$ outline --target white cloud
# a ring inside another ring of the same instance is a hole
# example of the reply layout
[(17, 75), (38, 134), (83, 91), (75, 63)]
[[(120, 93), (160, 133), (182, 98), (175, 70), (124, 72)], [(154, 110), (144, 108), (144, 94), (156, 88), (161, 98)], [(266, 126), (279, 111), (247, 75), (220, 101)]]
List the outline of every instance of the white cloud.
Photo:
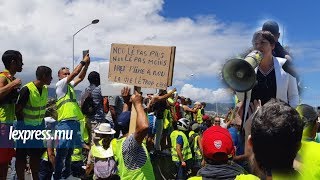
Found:
[(186, 84), (181, 88), (180, 95), (191, 98), (192, 100), (197, 101), (205, 102), (209, 103), (222, 102), (232, 102), (232, 93), (229, 89), (219, 88), (216, 90), (214, 90), (206, 88), (197, 88), (190, 84)]
[[(160, 15), (164, 2), (163, 0), (110, 0), (106, 1), (96, 0), (89, 1), (85, 0), (50, 0), (46, 1), (40, 0), (30, 0), (26, 1), (14, 0), (2, 0), (0, 4), (0, 33), (2, 37), (0, 47), (0, 54), (9, 49), (17, 49), (23, 54), (24, 62), (24, 71), (16, 76), (22, 77), (24, 84), (34, 79), (35, 70), (38, 65), (46, 65), (52, 68), (54, 79), (52, 84), (56, 84), (58, 68), (65, 66), (72, 67), (72, 35), (82, 27), (88, 24), (94, 19), (98, 18), (100, 22), (85, 29), (75, 36), (75, 58), (81, 57), (83, 49), (90, 49), (90, 56), (108, 60), (111, 43), (144, 44), (173, 46), (177, 46), (174, 78), (175, 86), (183, 86), (185, 80), (188, 80), (191, 73), (200, 76), (214, 77), (226, 59), (240, 53), (250, 45), (252, 30), (245, 25), (236, 23), (226, 24), (220, 21), (213, 15), (204, 15), (193, 18), (185, 17), (174, 19), (167, 19)], [(208, 88), (204, 91), (216, 97), (209, 101), (219, 101), (217, 96), (224, 91), (218, 89), (216, 93)], [(92, 62), (88, 71), (98, 70), (98, 62)], [(83, 89), (87, 84), (82, 82), (77, 89)], [(184, 85), (183, 89), (190, 86)], [(0, 68), (4, 69), (2, 63)]]

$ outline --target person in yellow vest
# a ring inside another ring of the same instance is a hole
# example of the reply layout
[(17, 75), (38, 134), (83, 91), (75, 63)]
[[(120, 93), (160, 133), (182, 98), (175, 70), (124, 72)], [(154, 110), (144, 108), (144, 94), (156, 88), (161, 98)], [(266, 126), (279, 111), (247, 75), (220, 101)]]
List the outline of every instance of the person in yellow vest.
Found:
[(67, 131), (72, 134), (72, 140), (63, 139), (59, 139), (58, 145), (56, 149), (55, 168), (54, 177), (56, 180), (70, 176), (71, 166), (71, 156), (73, 152), (73, 148), (84, 146), (84, 142), (82, 141), (80, 129), (80, 125), (79, 121), (83, 119), (84, 117), (78, 104), (74, 87), (78, 85), (85, 78), (88, 67), (90, 63), (90, 59), (89, 54), (86, 54), (80, 64), (76, 66), (74, 70), (70, 73), (69, 69), (65, 67), (61, 68), (58, 72), (59, 81), (57, 82), (56, 87), (57, 102), (56, 102), (58, 118), (57, 117), (58, 124), (56, 130), (62, 130), (65, 132)]
[(192, 158), (192, 153), (189, 144), (187, 136), (185, 134), (189, 129), (189, 122), (186, 118), (182, 118), (177, 121), (177, 122), (173, 124), (174, 131), (170, 134), (171, 144), (171, 152), (172, 160), (176, 165), (177, 170), (177, 174), (176, 179), (186, 179), (187, 177), (187, 173), (189, 169), (188, 169), (191, 164)]
[(317, 113), (312, 106), (305, 104), (300, 104), (302, 105), (298, 105), (296, 109), (305, 125), (304, 124), (304, 128), (302, 140), (302, 145), (300, 150), (296, 159), (300, 165), (299, 167), (298, 165), (298, 170), (301, 174), (302, 175), (302, 179), (320, 179), (320, 169), (314, 167), (320, 167), (320, 152), (319, 154), (320, 147), (320, 143), (315, 142), (315, 138), (319, 124), (317, 122), (318, 118), (318, 114)]
[(202, 116), (203, 116), (202, 111), (202, 106), (200, 102), (195, 102), (194, 105), (195, 105), (194, 108), (195, 109), (197, 110), (195, 114), (195, 120), (198, 124), (202, 124), (203, 121)]
[(214, 179), (234, 179), (237, 175), (244, 174), (246, 171), (239, 165), (234, 162), (229, 160), (227, 156), (234, 154), (234, 148), (232, 138), (228, 130), (219, 126), (212, 126), (203, 132), (200, 142), (200, 146), (202, 150), (205, 162), (205, 165), (198, 172), (196, 177), (189, 178), (189, 180)]
[(9, 135), (10, 127), (12, 127), (15, 120), (16, 120), (15, 113), (15, 103), (17, 99), (18, 95), (18, 89), (21, 84), (21, 79), (13, 77), (17, 72), (21, 72), (23, 63), (22, 60), (22, 56), (20, 52), (15, 50), (6, 50), (2, 56), (2, 60), (5, 68), (0, 74), (0, 132), (1, 130), (0, 137), (0, 179), (7, 179), (8, 166), (12, 158), (15, 154), (14, 145), (14, 141), (9, 139)]
[(164, 117), (164, 112), (167, 108), (167, 98), (169, 98), (175, 91), (176, 93), (176, 88), (174, 88), (174, 89), (168, 92), (165, 90), (160, 89), (158, 95), (154, 95), (151, 100), (150, 104), (154, 110), (154, 114), (156, 117), (155, 128), (156, 126), (156, 134), (154, 140), (154, 147), (157, 153), (164, 149), (165, 144), (161, 144), (161, 139), (163, 143), (165, 142), (163, 138)]
[[(71, 173), (73, 177), (80, 178), (84, 178), (85, 176), (85, 169), (83, 168), (85, 164), (84, 163), (84, 154), (89, 152), (89, 149), (78, 147), (80, 148), (74, 148), (73, 153), (71, 156)], [(84, 118), (80, 120), (79, 119), (80, 125), (80, 130), (82, 139), (86, 144), (90, 144), (90, 140), (88, 134), (88, 130), (86, 124), (86, 119)]]
[[(146, 180), (155, 180), (153, 169), (148, 152), (146, 146), (142, 143), (148, 132), (149, 125), (148, 120), (146, 114), (142, 105), (142, 98), (141, 94), (136, 91), (130, 98), (130, 88), (126, 87), (122, 91), (122, 96), (124, 100), (123, 112), (119, 115), (118, 120), (118, 124), (124, 135), (122, 138), (112, 140), (111, 144), (115, 159), (118, 165), (118, 174), (122, 180), (129, 180), (133, 179)], [(136, 122), (136, 126), (135, 130), (132, 134), (128, 134), (129, 129), (130, 117), (130, 113), (129, 109), (131, 109), (128, 105), (131, 101), (137, 112)]]
[[(46, 149), (48, 150), (44, 152), (41, 159), (39, 173), (39, 179), (42, 180), (51, 179), (54, 171), (53, 166), (54, 168), (55, 160), (55, 148), (54, 140), (53, 140), (50, 138), (44, 141)], [(53, 138), (54, 134), (54, 131), (57, 121), (51, 117), (46, 117), (44, 118), (46, 130), (50, 130), (50, 134)]]
[[(300, 179), (301, 177), (300, 173), (293, 168), (293, 162), (301, 146), (301, 142), (303, 129), (303, 122), (302, 122), (298, 112), (288, 104), (281, 100), (272, 98), (271, 100), (266, 103), (256, 111), (252, 119), (251, 134), (248, 138), (248, 145), (251, 150), (252, 148), (253, 156), (252, 169), (256, 169), (260, 170), (259, 174), (254, 174), (263, 179)], [(238, 179), (245, 179), (249, 176), (248, 178), (252, 178), (252, 175), (240, 175), (235, 178)], [(314, 168), (315, 166), (310, 167)]]
[(112, 148), (110, 143), (113, 138), (113, 135), (117, 132), (113, 129), (112, 129), (110, 124), (108, 123), (101, 123), (94, 131), (96, 135), (95, 134), (94, 144), (91, 149), (88, 156), (88, 160), (86, 168), (86, 170), (87, 176), (94, 168), (94, 179), (111, 179), (115, 180), (120, 178), (117, 174), (117, 166), (113, 156), (113, 153)]
[[(38, 66), (36, 72), (36, 80), (32, 82), (27, 83), (19, 92), (19, 96), (16, 105), (17, 126), (16, 129), (21, 130), (33, 130), (40, 131), (45, 130), (44, 121), (45, 114), (48, 97), (48, 90), (47, 85), (50, 85), (52, 78), (52, 71), (49, 67), (45, 66)], [(17, 140), (16, 157), (16, 167), (17, 175), (19, 179), (24, 179), (24, 170), (26, 166), (27, 160), (27, 156), (31, 157), (30, 158), (30, 166), (32, 173), (33, 179), (38, 179), (38, 172), (39, 172), (41, 156), (45, 150), (43, 144), (43, 140), (37, 140), (35, 134), (34, 137), (30, 137), (25, 143), (21, 140)]]
[(82, 153), (82, 148), (74, 148), (73, 153), (71, 156), (71, 173), (72, 177), (79, 178), (83, 178), (85, 175), (85, 169), (82, 167), (85, 165), (84, 162), (84, 157)]
[(197, 113), (198, 109), (194, 108), (190, 108), (189, 105), (191, 105), (191, 103), (192, 103), (190, 98), (184, 98), (186, 99), (180, 102), (183, 104), (179, 105), (183, 108), (183, 117), (189, 120), (189, 122), (191, 122), (195, 119), (193, 118), (194, 116), (195, 115), (192, 115)]
[(200, 149), (200, 135), (202, 134), (203, 130), (203, 125), (199, 125), (198, 123), (194, 123), (191, 127), (191, 131), (189, 133), (189, 143), (192, 153), (193, 158), (192, 159), (193, 163), (192, 164), (192, 169), (191, 175), (196, 175), (196, 174), (201, 167), (202, 157), (202, 153)]

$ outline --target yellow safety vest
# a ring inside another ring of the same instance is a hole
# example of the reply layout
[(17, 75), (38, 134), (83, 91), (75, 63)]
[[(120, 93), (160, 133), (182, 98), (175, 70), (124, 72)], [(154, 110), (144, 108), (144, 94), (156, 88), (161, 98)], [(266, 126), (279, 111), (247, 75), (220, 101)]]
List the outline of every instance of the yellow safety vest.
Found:
[(124, 137), (125, 138), (117, 139), (113, 139), (111, 143), (113, 152), (114, 152), (114, 157), (118, 164), (118, 175), (120, 176), (121, 180), (130, 180), (134, 179), (141, 180), (153, 180), (155, 179), (153, 169), (148, 152), (144, 144), (141, 145), (146, 153), (147, 159), (145, 163), (141, 168), (133, 170), (128, 169), (125, 165), (122, 153), (122, 147), (124, 142), (126, 138)]
[(163, 129), (167, 129), (167, 128), (172, 126), (172, 120), (171, 113), (169, 109), (165, 109), (163, 113), (165, 114), (163, 115), (164, 121), (164, 125)]
[[(14, 120), (16, 119), (15, 114), (15, 105), (14, 103), (10, 103), (4, 102), (5, 103), (0, 103), (0, 123), (13, 124)], [(4, 70), (4, 71), (0, 73), (0, 77), (5, 77), (8, 83), (12, 82), (5, 74), (10, 72), (8, 70)]]
[(301, 175), (300, 179), (306, 179), (304, 180), (315, 179), (319, 179), (320, 177), (320, 156), (319, 152), (320, 148), (320, 143), (319, 143), (312, 141), (308, 141), (302, 140), (301, 143), (301, 148), (298, 153), (300, 155), (302, 163), (301, 168)]
[(78, 161), (82, 161), (84, 158), (82, 154), (82, 148), (75, 148), (73, 151), (73, 153), (71, 157), (71, 161), (74, 162)]
[(202, 159), (202, 155), (198, 144), (199, 135), (196, 135), (195, 139), (194, 137), (194, 148), (193, 146), (195, 155), (195, 160), (201, 160)]
[(177, 153), (176, 148), (177, 141), (176, 140), (179, 135), (181, 135), (183, 139), (183, 143), (182, 154), (184, 161), (191, 159), (192, 157), (191, 149), (190, 149), (188, 140), (186, 136), (183, 132), (176, 130), (174, 130), (170, 135), (171, 142), (172, 146), (171, 149), (172, 161), (180, 161), (180, 160)]
[(29, 82), (29, 83), (25, 85), (29, 90), (30, 93), (28, 101), (26, 105), (23, 109), (23, 113), (25, 125), (29, 125), (34, 126), (41, 125), (43, 119), (45, 115), (48, 96), (48, 90), (46, 85), (42, 87), (42, 91), (41, 96), (37, 88), (33, 82)]
[(89, 138), (88, 129), (86, 127), (86, 119), (84, 118), (82, 119), (80, 119), (80, 130), (82, 138), (85, 143), (89, 143)]
[(191, 130), (188, 135), (189, 138), (194, 134), (196, 133), (192, 130)]
[(202, 180), (202, 177), (200, 176), (196, 176), (188, 178), (188, 180)]
[(110, 147), (108, 149), (104, 149), (102, 145), (102, 140), (100, 140), (99, 143), (99, 145), (95, 145), (95, 143), (91, 148), (91, 152), (92, 156), (99, 158), (106, 158), (111, 157), (113, 156), (112, 145), (110, 142)]
[(254, 175), (250, 174), (239, 174), (241, 175), (237, 175), (235, 179), (236, 180), (260, 180), (260, 178)]
[(201, 109), (198, 109), (197, 113), (196, 120), (198, 124), (202, 124), (203, 120), (202, 117), (203, 115), (201, 113)]
[(71, 119), (74, 118), (74, 120), (80, 120), (84, 118), (84, 117), (78, 104), (76, 100), (76, 95), (73, 87), (69, 84), (68, 83), (67, 91), (66, 95), (63, 97), (57, 100), (56, 104), (57, 108), (58, 120), (59, 121), (67, 119)]

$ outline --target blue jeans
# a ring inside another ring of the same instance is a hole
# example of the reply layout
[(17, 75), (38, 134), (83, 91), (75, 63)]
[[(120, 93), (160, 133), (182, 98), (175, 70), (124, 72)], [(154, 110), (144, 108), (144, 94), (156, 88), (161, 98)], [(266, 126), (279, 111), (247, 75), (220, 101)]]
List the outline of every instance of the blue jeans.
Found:
[(39, 177), (40, 180), (51, 180), (52, 175), (53, 173), (53, 169), (52, 165), (49, 161), (41, 160), (40, 164)]
[(163, 131), (163, 127), (164, 123), (163, 124), (163, 119), (160, 119), (156, 118), (155, 126), (156, 128), (155, 145), (154, 143), (155, 150), (161, 150), (161, 140)]
[(186, 160), (185, 163), (186, 161), (186, 167), (182, 167), (181, 164), (180, 160), (179, 162), (175, 162), (177, 170), (177, 174), (176, 179), (179, 180), (186, 180), (187, 178), (187, 173), (189, 169), (190, 164), (190, 160)]
[(62, 176), (65, 179), (70, 176), (71, 172), (71, 156), (73, 153), (73, 148), (58, 148), (56, 149), (55, 166), (55, 170), (54, 179), (57, 180), (61, 179)]
[(54, 179), (57, 180), (62, 178), (60, 177), (66, 178), (70, 176), (71, 170), (71, 156), (73, 153), (73, 149), (76, 147), (81, 147), (83, 142), (82, 139), (80, 131), (80, 124), (78, 121), (72, 120), (65, 120), (67, 121), (62, 121), (58, 123), (56, 130), (62, 130), (67, 131), (71, 134), (71, 129), (73, 131), (71, 135), (69, 134), (72, 139), (59, 139), (57, 148), (56, 149), (55, 166), (55, 170)]

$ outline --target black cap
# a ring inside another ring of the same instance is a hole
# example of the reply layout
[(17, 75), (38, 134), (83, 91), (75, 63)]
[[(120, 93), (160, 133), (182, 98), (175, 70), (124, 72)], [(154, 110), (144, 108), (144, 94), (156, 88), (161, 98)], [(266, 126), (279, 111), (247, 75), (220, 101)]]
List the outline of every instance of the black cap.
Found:
[(277, 35), (279, 32), (279, 27), (277, 23), (278, 22), (272, 21), (268, 21), (264, 23), (262, 29), (264, 31), (268, 31), (272, 33), (273, 35)]

